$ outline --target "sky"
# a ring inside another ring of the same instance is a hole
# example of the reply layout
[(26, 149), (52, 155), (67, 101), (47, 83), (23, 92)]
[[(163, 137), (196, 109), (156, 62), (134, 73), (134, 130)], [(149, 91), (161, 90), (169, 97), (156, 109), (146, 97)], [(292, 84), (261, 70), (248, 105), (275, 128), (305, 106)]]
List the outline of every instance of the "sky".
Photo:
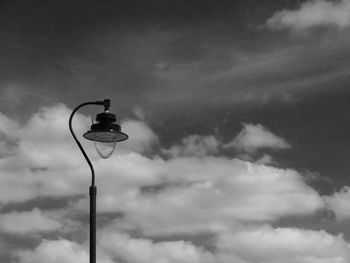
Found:
[(104, 109), (100, 106), (89, 106), (81, 109), (75, 116), (73, 126), (95, 168), (97, 189), (97, 263), (350, 263), (350, 165), (350, 123), (347, 117), (350, 107), (350, 94), (348, 86), (350, 79), (350, 0), (278, 0), (260, 1), (256, 0), (218, 1), (201, 0), (65, 1), (0, 1), (0, 262), (19, 263), (80, 263), (89, 261), (89, 200), (90, 170), (68, 130), (68, 118), (74, 108), (82, 102), (111, 99), (111, 109), (129, 140), (117, 144), (115, 153), (108, 159), (100, 159), (93, 144), (82, 137), (95, 115)]

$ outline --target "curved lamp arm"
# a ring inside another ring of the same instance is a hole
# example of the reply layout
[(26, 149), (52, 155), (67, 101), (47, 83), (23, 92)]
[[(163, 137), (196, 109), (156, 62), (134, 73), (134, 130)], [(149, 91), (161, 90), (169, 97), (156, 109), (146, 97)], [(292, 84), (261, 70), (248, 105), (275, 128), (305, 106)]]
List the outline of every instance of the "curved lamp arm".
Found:
[(86, 102), (79, 105), (73, 110), (70, 116), (69, 121), (69, 128), (72, 135), (78, 146), (85, 158), (91, 170), (92, 180), (92, 181), (91, 185), (94, 186), (95, 184), (95, 174), (93, 166), (85, 151), (81, 145), (74, 132), (72, 126), (72, 122), (74, 114), (81, 108), (87, 105), (104, 105), (105, 109), (108, 109), (110, 106), (110, 100), (107, 100), (102, 101)]

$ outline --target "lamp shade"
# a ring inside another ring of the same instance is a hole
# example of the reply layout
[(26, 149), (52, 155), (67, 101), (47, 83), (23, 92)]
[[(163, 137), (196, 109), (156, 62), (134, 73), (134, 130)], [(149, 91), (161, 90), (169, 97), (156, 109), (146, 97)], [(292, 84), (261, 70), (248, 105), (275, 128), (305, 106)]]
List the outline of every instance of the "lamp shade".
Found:
[(118, 124), (114, 123), (116, 120), (116, 116), (113, 114), (106, 111), (97, 115), (96, 118), (97, 123), (92, 124), (90, 130), (86, 132), (83, 136), (87, 139), (95, 142), (95, 146), (98, 153), (101, 157), (105, 159), (111, 156), (115, 148), (117, 142), (123, 141), (128, 139), (128, 135), (122, 132), (121, 133), (121, 128)]
[(119, 142), (128, 139), (128, 135), (122, 132), (121, 133), (121, 128), (118, 124), (114, 123), (116, 120), (116, 118), (114, 114), (108, 112), (104, 112), (97, 115), (96, 118), (97, 123), (91, 125), (91, 126), (90, 130), (86, 132), (83, 136), (87, 139), (92, 141), (106, 143)]

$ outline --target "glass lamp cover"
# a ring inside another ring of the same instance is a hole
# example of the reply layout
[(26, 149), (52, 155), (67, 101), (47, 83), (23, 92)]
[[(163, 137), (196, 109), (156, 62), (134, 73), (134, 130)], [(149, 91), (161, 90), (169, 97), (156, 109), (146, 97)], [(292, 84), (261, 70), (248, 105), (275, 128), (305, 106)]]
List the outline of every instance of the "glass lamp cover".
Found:
[(102, 158), (106, 159), (110, 157), (114, 151), (114, 150), (116, 146), (116, 142), (101, 142), (95, 141), (95, 147), (97, 151), (97, 152)]

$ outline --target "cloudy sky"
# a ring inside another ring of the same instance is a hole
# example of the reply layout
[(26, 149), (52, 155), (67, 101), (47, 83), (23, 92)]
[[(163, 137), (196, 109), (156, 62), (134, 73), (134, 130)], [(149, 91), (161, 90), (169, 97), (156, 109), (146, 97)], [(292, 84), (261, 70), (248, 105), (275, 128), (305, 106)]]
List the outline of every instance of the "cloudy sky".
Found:
[(81, 137), (101, 107), (85, 107), (74, 118), (74, 128), (95, 166), (98, 191), (97, 259), (101, 263), (350, 263), (350, 122), (347, 115), (350, 109), (350, 0), (270, 0), (212, 1), (206, 0), (62, 1), (27, 1), (13, 0), (0, 2), (0, 262), (19, 263), (88, 263), (88, 188), (90, 184), (90, 170), (69, 133), (68, 118), (73, 108), (82, 102), (110, 99), (123, 131), (129, 134), (130, 139), (117, 145), (116, 153), (105, 161), (98, 157), (92, 144)]

